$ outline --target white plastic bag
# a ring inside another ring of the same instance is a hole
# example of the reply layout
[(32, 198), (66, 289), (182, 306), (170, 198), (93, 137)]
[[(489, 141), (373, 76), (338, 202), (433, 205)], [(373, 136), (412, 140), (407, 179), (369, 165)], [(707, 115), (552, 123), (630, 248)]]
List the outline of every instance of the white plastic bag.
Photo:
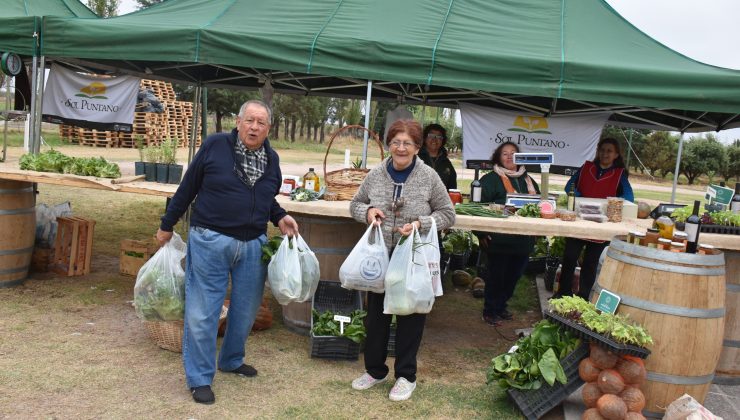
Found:
[(342, 287), (349, 289), (369, 291), (382, 294), (384, 290), (384, 280), (389, 262), (388, 250), (383, 239), (379, 225), (371, 224), (340, 267), (339, 276)]
[(57, 217), (64, 216), (68, 216), (72, 215), (70, 202), (64, 202), (51, 207), (43, 203), (36, 206), (36, 236), (35, 245), (41, 248), (49, 248), (54, 247), (57, 229)]
[(273, 256), (268, 266), (268, 281), (273, 295), (282, 306), (296, 301), (300, 298), (302, 289), (302, 278), (300, 258), (295, 239), (291, 239), (286, 234), (277, 251)]
[(302, 237), (298, 234), (296, 238), (301, 270), (301, 280), (302, 284), (300, 296), (296, 302), (303, 302), (311, 300), (318, 286), (318, 283), (320, 279), (320, 269), (318, 260)]
[(177, 233), (173, 233), (173, 237), (152, 256), (141, 268), (138, 273), (134, 289), (134, 304), (138, 317), (146, 321), (170, 321), (183, 320), (185, 300), (185, 273), (182, 266), (182, 261), (186, 254), (186, 244)]
[(441, 279), (440, 260), (441, 254), (440, 255), (438, 236), (437, 227), (435, 219), (432, 217), (432, 222), (430, 230), (424, 240), (424, 244), (421, 248), (427, 260), (428, 265), (432, 281), (432, 285), (435, 297), (443, 296), (442, 282)]
[(432, 283), (431, 275), (425, 255), (420, 249), (423, 245), (418, 232), (414, 226), (412, 233), (407, 237), (400, 240), (390, 260), (385, 279), (384, 314), (407, 315), (414, 313), (430, 313), (435, 299)]

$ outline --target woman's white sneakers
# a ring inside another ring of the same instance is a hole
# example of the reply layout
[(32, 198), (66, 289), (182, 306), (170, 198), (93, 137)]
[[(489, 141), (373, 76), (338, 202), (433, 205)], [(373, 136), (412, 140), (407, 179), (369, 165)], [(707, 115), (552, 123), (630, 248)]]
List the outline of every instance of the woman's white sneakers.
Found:
[(364, 373), (363, 375), (353, 381), (352, 384), (353, 389), (358, 390), (364, 390), (368, 389), (377, 384), (385, 382), (387, 380), (387, 376), (381, 379), (376, 379), (367, 373)]
[(416, 387), (416, 382), (410, 382), (404, 378), (400, 376), (397, 380), (390, 392), (389, 397), (390, 401), (403, 401), (409, 399)]
[[(416, 382), (410, 382), (401, 376), (396, 381), (389, 394), (389, 399), (392, 401), (403, 401), (409, 399), (416, 387)], [(356, 390), (365, 390), (370, 388), (377, 384), (385, 382), (387, 380), (387, 376), (381, 379), (376, 379), (367, 373), (352, 381), (352, 388)]]

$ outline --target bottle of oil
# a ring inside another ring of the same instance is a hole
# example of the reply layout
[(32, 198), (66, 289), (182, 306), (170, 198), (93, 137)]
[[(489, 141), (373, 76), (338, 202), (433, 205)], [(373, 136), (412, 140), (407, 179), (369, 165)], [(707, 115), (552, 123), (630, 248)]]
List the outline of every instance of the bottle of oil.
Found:
[(306, 173), (303, 178), (303, 188), (309, 190), (317, 192), (320, 190), (320, 181), (318, 175), (314, 172), (314, 168), (309, 168), (309, 172)]
[(575, 211), (575, 183), (571, 183), (571, 189), (568, 191), (568, 195), (567, 210), (574, 211)]
[(662, 214), (659, 218), (655, 220), (655, 224), (659, 232), (660, 237), (670, 239), (673, 237), (674, 222), (670, 217), (670, 213), (666, 211), (662, 213)]

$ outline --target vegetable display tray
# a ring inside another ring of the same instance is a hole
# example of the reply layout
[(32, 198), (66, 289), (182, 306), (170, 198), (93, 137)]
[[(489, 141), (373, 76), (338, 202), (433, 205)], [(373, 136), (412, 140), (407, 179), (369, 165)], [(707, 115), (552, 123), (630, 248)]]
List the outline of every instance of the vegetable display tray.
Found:
[[(352, 311), (362, 308), (361, 292), (342, 288), (339, 282), (325, 281), (320, 281), (312, 300), (312, 308), (321, 313), (328, 310), (337, 315), (349, 316)], [(315, 336), (312, 331), (310, 337), (311, 357), (336, 360), (358, 360), (361, 345), (345, 337), (333, 336)], [(311, 330), (313, 330), (313, 316), (311, 316)]]
[(700, 232), (705, 233), (723, 234), (732, 235), (740, 235), (740, 226), (732, 226), (709, 224), (702, 224), (700, 227)]
[(562, 384), (557, 382), (552, 386), (545, 384), (537, 390), (521, 390), (512, 388), (507, 391), (509, 396), (528, 420), (534, 420), (539, 418), (559, 404), (580, 387), (584, 382), (579, 375), (578, 368), (580, 361), (587, 357), (589, 353), (589, 349), (588, 344), (584, 342), (564, 358), (560, 362), (567, 378), (567, 384)]
[(572, 331), (580, 337), (587, 341), (594, 342), (603, 347), (617, 354), (624, 355), (630, 355), (642, 358), (647, 358), (651, 352), (648, 349), (632, 345), (619, 343), (609, 338), (590, 330), (584, 326), (551, 311), (547, 310), (543, 312), (544, 317), (559, 323)]

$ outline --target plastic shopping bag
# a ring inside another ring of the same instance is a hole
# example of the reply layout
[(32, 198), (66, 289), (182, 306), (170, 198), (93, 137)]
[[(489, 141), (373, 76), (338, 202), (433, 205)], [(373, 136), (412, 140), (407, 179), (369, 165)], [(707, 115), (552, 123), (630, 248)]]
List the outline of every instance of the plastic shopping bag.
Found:
[(320, 269), (318, 260), (315, 255), (315, 253), (311, 251), (304, 239), (298, 234), (296, 238), (301, 270), (301, 280), (302, 284), (300, 296), (296, 302), (303, 302), (311, 300), (318, 286), (318, 283), (320, 279)]
[(349, 289), (369, 291), (382, 294), (384, 290), (384, 278), (388, 269), (389, 259), (388, 251), (382, 236), (379, 225), (371, 224), (340, 267), (339, 276), (342, 287)]
[(302, 278), (300, 258), (295, 238), (291, 239), (286, 234), (277, 251), (273, 256), (268, 266), (268, 281), (273, 295), (282, 306), (296, 301), (300, 298), (302, 289)]
[(186, 244), (177, 233), (173, 233), (173, 237), (150, 258), (141, 268), (138, 273), (134, 289), (134, 304), (138, 317), (146, 321), (171, 321), (183, 319), (185, 303), (185, 273), (182, 265), (182, 261), (186, 254)]
[(384, 314), (407, 315), (414, 313), (430, 313), (435, 299), (432, 283), (431, 275), (425, 255), (419, 248), (423, 246), (418, 232), (415, 227), (409, 236), (401, 238), (391, 257), (385, 279)]
[(443, 296), (442, 282), (441, 279), (440, 260), (441, 254), (440, 255), (438, 236), (437, 227), (435, 219), (432, 217), (432, 222), (431, 227), (426, 237), (423, 242), (424, 243), (421, 249), (426, 257), (432, 281), (432, 285), (435, 297)]

